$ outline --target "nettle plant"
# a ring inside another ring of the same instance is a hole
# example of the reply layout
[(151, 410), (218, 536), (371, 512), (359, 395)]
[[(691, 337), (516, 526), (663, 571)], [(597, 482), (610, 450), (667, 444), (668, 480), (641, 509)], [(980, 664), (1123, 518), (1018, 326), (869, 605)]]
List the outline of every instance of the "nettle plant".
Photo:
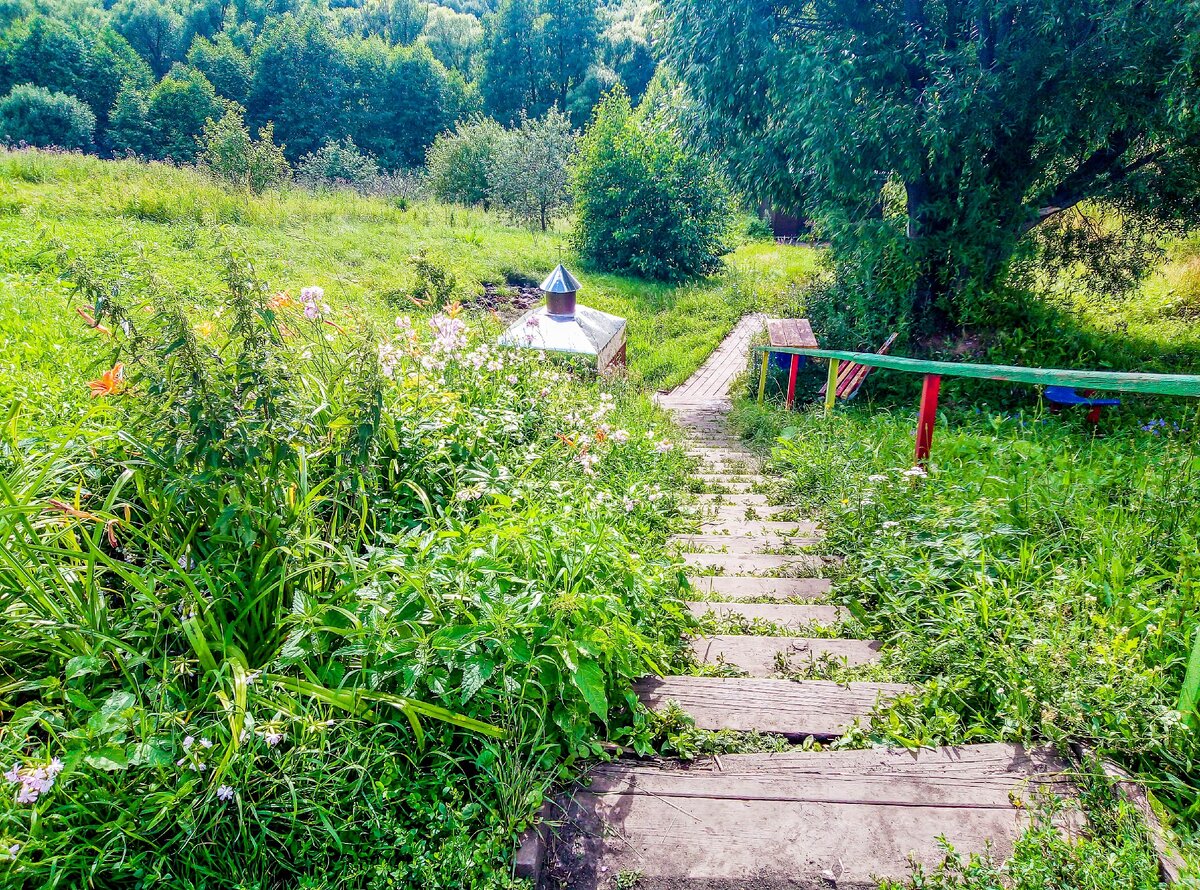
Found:
[[(629, 681), (666, 660), (684, 617), (672, 597), (678, 571), (663, 553), (676, 505), (664, 492), (686, 461), (623, 394), (620, 383), (581, 375), (528, 352), (500, 351), (474, 341), (456, 305), (428, 320), (403, 318), (388, 337), (332, 307), (320, 287), (274, 293), (259, 281), (249, 260), (230, 252), (221, 299), (194, 310), (151, 275), (110, 278), (77, 262), (67, 272), (90, 305), (79, 313), (112, 352), (91, 388), (95, 405), (75, 430), (55, 441), (24, 442), (0, 469), (0, 663), (13, 682), (2, 687), (12, 714), (0, 738), (0, 759), (16, 791), (0, 808), (0, 837), (15, 872), (29, 881), (106, 869), (174, 869), (155, 853), (187, 840), (216, 850), (295, 830), (296, 807), (325, 813), (330, 832), (307, 830), (306, 855), (269, 867), (302, 873), (344, 847), (337, 820), (354, 820), (366, 792), (374, 818), (404, 798), (383, 783), (359, 793), (307, 773), (335, 729), (347, 759), (398, 750), (415, 763), (430, 749), (446, 749), (483, 772), (518, 776), (486, 803), (503, 831), (515, 831), (538, 807), (543, 770), (599, 750), (600, 733), (644, 739)], [(104, 852), (141, 850), (121, 866)], [(390, 781), (404, 788), (412, 772), (393, 768)], [(175, 875), (193, 867), (186, 855)]]

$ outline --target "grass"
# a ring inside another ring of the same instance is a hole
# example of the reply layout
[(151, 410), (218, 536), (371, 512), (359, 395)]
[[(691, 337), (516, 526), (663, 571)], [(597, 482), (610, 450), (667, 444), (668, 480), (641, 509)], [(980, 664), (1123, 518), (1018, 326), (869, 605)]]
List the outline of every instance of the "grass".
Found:
[[(518, 282), (536, 285), (557, 262), (575, 263), (563, 227), (545, 234), (515, 227), (482, 210), (422, 203), (407, 206), (348, 193), (316, 195), (293, 188), (253, 197), (229, 192), (193, 170), (127, 161), (102, 161), (91, 157), (0, 150), (0, 378), (0, 401), (19, 399), (31, 410), (60, 419), (71, 416), (78, 382), (94, 371), (95, 352), (79, 344), (81, 328), (73, 313), (79, 305), (62, 278), (55, 245), (67, 246), (78, 258), (114, 271), (114, 278), (152, 273), (179, 302), (199, 317), (211, 310), (209, 295), (222, 288), (220, 254), (229, 244), (244, 248), (271, 287), (296, 294), (305, 285), (320, 284), (342, 323), (372, 322), (385, 327), (397, 313), (426, 314), (410, 299), (417, 283), (408, 258), (422, 252), (455, 274), (458, 299), (469, 300), (487, 284)], [(698, 283), (672, 286), (577, 269), (586, 304), (629, 318), (629, 380), (641, 389), (666, 388), (681, 382), (697, 367), (743, 313), (787, 301), (795, 283), (811, 274), (817, 262), (813, 251), (752, 241), (729, 255), (726, 273)]]

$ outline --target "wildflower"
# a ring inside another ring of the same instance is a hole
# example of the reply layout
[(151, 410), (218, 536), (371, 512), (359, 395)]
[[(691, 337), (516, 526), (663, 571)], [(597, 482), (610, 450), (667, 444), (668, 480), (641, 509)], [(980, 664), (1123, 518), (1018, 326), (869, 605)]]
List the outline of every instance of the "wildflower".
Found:
[(15, 763), (4, 775), (4, 779), (10, 784), (19, 785), (15, 800), (16, 804), (33, 804), (54, 786), (56, 777), (64, 768), (59, 757), (55, 757), (45, 766), (21, 768), (20, 763)]
[[(466, 327), (463, 321), (457, 317), (457, 313), (451, 306), (451, 311), (437, 314), (430, 319), (430, 325), (435, 333), (435, 339), (431, 349), (436, 353), (448, 353), (458, 351), (466, 346)], [(489, 363), (489, 370), (493, 370), (494, 361)], [(499, 370), (502, 364), (497, 364), (494, 370)]]
[(626, 496), (623, 501), (623, 506), (626, 512), (633, 512), (636, 506), (635, 502), (631, 498)]
[(614, 443), (620, 444), (624, 444), (628, 442), (630, 438), (630, 434), (625, 429), (617, 429), (611, 433), (611, 437)]
[(285, 291), (281, 291), (270, 298), (267, 302), (267, 307), (272, 310), (277, 311), (283, 309), (290, 308), (296, 305), (296, 301)]
[(901, 473), (904, 477), (915, 478), (921, 477), (922, 478), (928, 475), (925, 469), (918, 466), (915, 466)]
[(213, 746), (213, 742), (207, 738), (203, 738), (199, 741), (201, 746), (206, 749), (211, 749)]
[(673, 451), (674, 446), (670, 441), (662, 440), (656, 444), (655, 449), (658, 453), (664, 454)]
[(608, 435), (607, 430), (603, 428), (603, 425), (595, 431), (595, 439), (598, 443), (602, 443), (607, 439)]
[(578, 460), (582, 467), (585, 474), (589, 475), (593, 475), (595, 471), (594, 466), (600, 460), (599, 456), (591, 453), (584, 452), (579, 454)]
[(276, 731), (272, 731), (264, 734), (264, 740), (268, 747), (277, 747), (284, 739), (284, 733)]
[(125, 387), (123, 363), (117, 362), (110, 370), (105, 372), (99, 379), (88, 382), (92, 398), (103, 396), (116, 395), (123, 391)]
[(324, 290), (317, 286), (310, 286), (302, 289), (301, 294), (301, 301), (304, 305), (304, 316), (310, 320), (316, 320), (331, 312), (329, 305), (324, 302)]
[(882, 482), (887, 481), (887, 476), (883, 474), (873, 474), (868, 477), (868, 481), (872, 483), (878, 483)]
[(208, 339), (215, 331), (215, 324), (211, 321), (207, 320), (196, 324), (195, 329), (196, 333), (202, 337)]
[(882, 523), (882, 528), (889, 529), (897, 527), (901, 524), (896, 521), (886, 521)]
[(519, 378), (516, 374), (507, 375), (506, 380), (510, 385), (515, 385), (519, 382)]
[(190, 750), (193, 745), (194, 745), (195, 741), (194, 737), (188, 735), (183, 741), (182, 746), (185, 752)]
[(15, 858), (18, 854), (21, 846), (17, 843), (12, 843), (5, 849), (9, 856)]
[(234, 791), (232, 787), (227, 785), (220, 785), (217, 790), (216, 795), (218, 799), (224, 802), (231, 800), (234, 796)]

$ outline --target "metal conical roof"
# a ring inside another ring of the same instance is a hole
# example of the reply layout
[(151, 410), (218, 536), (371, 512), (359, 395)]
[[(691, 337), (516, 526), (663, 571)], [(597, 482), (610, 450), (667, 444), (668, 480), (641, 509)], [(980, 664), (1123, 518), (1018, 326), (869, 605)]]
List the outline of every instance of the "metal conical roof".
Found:
[(547, 277), (540, 286), (540, 290), (545, 293), (554, 293), (559, 294), (574, 293), (580, 290), (580, 284), (563, 265), (559, 264)]

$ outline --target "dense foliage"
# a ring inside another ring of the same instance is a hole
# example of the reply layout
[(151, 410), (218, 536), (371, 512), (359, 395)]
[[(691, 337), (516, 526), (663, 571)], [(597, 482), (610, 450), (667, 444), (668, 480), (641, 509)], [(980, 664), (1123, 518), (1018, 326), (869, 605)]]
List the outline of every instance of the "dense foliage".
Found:
[(573, 239), (581, 253), (601, 269), (635, 274), (654, 279), (675, 280), (715, 271), (730, 242), (733, 200), (723, 178), (709, 160), (682, 147), (675, 135), (644, 106), (634, 113), (628, 96), (618, 88), (603, 101), (582, 139), (572, 173), (571, 190), (577, 214)]
[(0, 652), (6, 725), (0, 748), (11, 793), (0, 802), (1, 871), (8, 886), (200, 887), (371, 886), (382, 868), (396, 887), (506, 887), (509, 845), (559, 764), (597, 753), (600, 733), (644, 749), (649, 733), (634, 714), (629, 683), (667, 657), (683, 617), (671, 601), (675, 570), (661, 554), (673, 502), (652, 480), (673, 480), (683, 461), (622, 390), (517, 352), (496, 352), (472, 338), (456, 306), (430, 320), (401, 318), (390, 335), (352, 317), (317, 286), (272, 295), (243, 257), (225, 259), (226, 292), (207, 294), (194, 312), (153, 271), (66, 263), (81, 304), (79, 331), (107, 370), (88, 383), (94, 404), (68, 429), (7, 429), (0, 450)]
[(22, 84), (70, 95), (90, 108), (97, 122), (94, 143), (73, 141), (72, 148), (190, 162), (206, 118), (222, 116), (226, 102), (240, 104), (252, 132), (273, 123), (276, 138), (292, 165), (328, 143), (351, 139), (386, 171), (419, 166), (436, 136), (472, 114), (485, 112), (506, 124), (543, 117), (555, 104), (582, 126), (604, 87), (623, 81), (638, 96), (654, 71), (643, 2), (609, 4), (594, 0), (510, 0), (469, 9), (454, 9), (420, 0), (370, 0), (342, 5), (313, 0), (297, 4), (186, 2), (179, 0), (123, 0), (115, 4), (73, 4), (56, 0), (17, 0), (0, 10), (0, 97)]
[(95, 128), (95, 117), (89, 108), (77, 99), (63, 93), (53, 93), (43, 88), (18, 84), (7, 96), (0, 98), (0, 141), (16, 144), (21, 143), (36, 147), (54, 147), (69, 150), (84, 150), (91, 147)]
[(914, 322), (920, 331), (943, 333), (958, 324), (986, 321), (995, 285), (1021, 266), (1040, 242), (1039, 271), (1053, 261), (1089, 265), (1106, 289), (1132, 285), (1157, 257), (1164, 237), (1200, 221), (1200, 180), (1196, 179), (1198, 119), (1194, 112), (1196, 6), (1190, 3), (1095, 0), (1064, 5), (1054, 0), (1000, 2), (831, 0), (800, 4), (770, 0), (717, 4), (699, 0), (668, 0), (665, 50), (690, 92), (696, 128), (726, 161), (741, 187), (783, 209), (809, 215), (832, 244), (843, 288), (862, 306), (878, 305), (875, 329)]

